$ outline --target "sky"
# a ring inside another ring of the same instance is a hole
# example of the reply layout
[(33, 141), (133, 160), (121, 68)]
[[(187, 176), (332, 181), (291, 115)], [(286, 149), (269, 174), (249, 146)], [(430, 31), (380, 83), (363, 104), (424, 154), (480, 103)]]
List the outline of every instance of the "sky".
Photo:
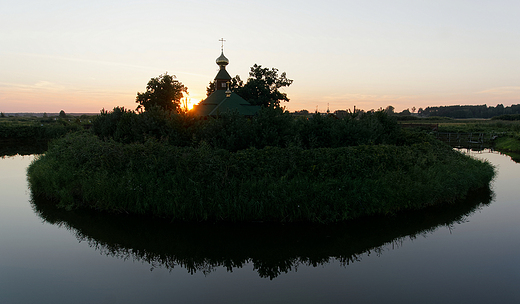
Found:
[(282, 104), (288, 110), (330, 111), (356, 108), (366, 110), (384, 108), (390, 105), (397, 111), (447, 105), (520, 105), (520, 0), (362, 0), (324, 0), (318, 1), (294, 0), (233, 1), (121, 0), (1, 0), (0, 5), (0, 112), (34, 112), (99, 113), (100, 109), (112, 110), (116, 105), (135, 110), (136, 92), (144, 92), (149, 79), (165, 73), (172, 74), (188, 88), (190, 102), (195, 103), (205, 98), (207, 84), (215, 77), (218, 70), (215, 60), (221, 53), (221, 38), (225, 38), (224, 53), (231, 63), (226, 67), (230, 75), (247, 79), (250, 67), (257, 64), (284, 72), (295, 82), (283, 90), (291, 100)]

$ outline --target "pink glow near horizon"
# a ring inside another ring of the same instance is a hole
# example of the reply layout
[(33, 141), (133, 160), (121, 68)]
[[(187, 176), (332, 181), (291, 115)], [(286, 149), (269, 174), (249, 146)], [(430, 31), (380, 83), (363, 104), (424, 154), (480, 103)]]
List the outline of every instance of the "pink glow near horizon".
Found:
[(225, 0), (217, 2), (188, 1), (183, 3), (155, 0), (154, 5), (138, 0), (130, 3), (120, 0), (63, 3), (59, 1), (5, 0), (0, 5), (0, 112), (84, 112), (95, 113), (118, 106), (135, 109), (135, 93), (145, 91), (148, 80), (165, 72), (175, 75), (189, 90), (191, 100), (197, 101), (205, 97), (205, 88), (217, 73), (215, 60), (220, 53), (220, 38), (225, 37), (224, 53), (230, 61), (228, 72), (247, 80), (249, 69), (255, 63), (285, 71), (294, 84), (284, 90), (292, 101), (281, 104), (291, 111), (306, 109), (312, 113), (317, 107), (320, 111), (357, 108), (368, 110), (393, 106), (398, 111), (414, 107), (453, 105), (508, 105), (520, 103), (520, 36), (519, 1), (510, 0), (461, 2), (444, 0), (425, 2), (407, 0), (397, 3), (380, 0), (354, 1), (266, 1), (248, 4)]

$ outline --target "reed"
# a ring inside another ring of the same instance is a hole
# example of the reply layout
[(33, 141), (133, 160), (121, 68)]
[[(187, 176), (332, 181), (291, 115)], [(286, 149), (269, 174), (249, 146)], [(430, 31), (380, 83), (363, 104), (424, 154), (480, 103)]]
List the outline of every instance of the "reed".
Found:
[(490, 164), (470, 158), (437, 141), (417, 143), (410, 145), (364, 145), (349, 147), (305, 149), (294, 146), (283, 148), (278, 147), (252, 148), (232, 152), (215, 148), (204, 142), (196, 147), (177, 147), (151, 138), (143, 143), (124, 144), (111, 140), (102, 140), (93, 135), (83, 132), (68, 135), (51, 143), (47, 152), (35, 160), (28, 169), (28, 178), (34, 195), (43, 195), (54, 198), (62, 208), (86, 207), (111, 212), (122, 212), (152, 215), (178, 221), (247, 221), (306, 222), (332, 223), (374, 214), (386, 214), (408, 209), (417, 209), (457, 199), (466, 195), (469, 190), (487, 186), (495, 173)]

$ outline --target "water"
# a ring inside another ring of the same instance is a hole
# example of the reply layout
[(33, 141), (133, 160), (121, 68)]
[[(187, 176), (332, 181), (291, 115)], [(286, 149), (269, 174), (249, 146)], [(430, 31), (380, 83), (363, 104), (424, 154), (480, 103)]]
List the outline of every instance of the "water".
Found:
[(238, 227), (230, 225), (172, 225), (161, 221), (127, 216), (112, 216), (90, 212), (56, 210), (39, 198), (32, 203), (24, 172), (34, 156), (0, 158), (0, 303), (324, 303), (520, 303), (520, 234), (518, 190), (520, 183), (520, 166), (501, 154), (471, 152), (475, 157), (486, 158), (499, 169), (490, 192), (473, 193), (466, 202), (387, 218), (363, 219), (347, 224), (327, 227), (253, 224)]

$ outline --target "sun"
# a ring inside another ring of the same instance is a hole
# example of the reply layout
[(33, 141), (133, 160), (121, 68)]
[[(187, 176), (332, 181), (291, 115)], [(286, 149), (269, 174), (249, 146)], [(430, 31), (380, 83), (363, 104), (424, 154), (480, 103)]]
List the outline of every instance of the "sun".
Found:
[(188, 111), (192, 110), (194, 106), (194, 105), (198, 104), (198, 101), (196, 99), (188, 97), (184, 97), (186, 98), (181, 99), (181, 104), (182, 108), (186, 109)]

